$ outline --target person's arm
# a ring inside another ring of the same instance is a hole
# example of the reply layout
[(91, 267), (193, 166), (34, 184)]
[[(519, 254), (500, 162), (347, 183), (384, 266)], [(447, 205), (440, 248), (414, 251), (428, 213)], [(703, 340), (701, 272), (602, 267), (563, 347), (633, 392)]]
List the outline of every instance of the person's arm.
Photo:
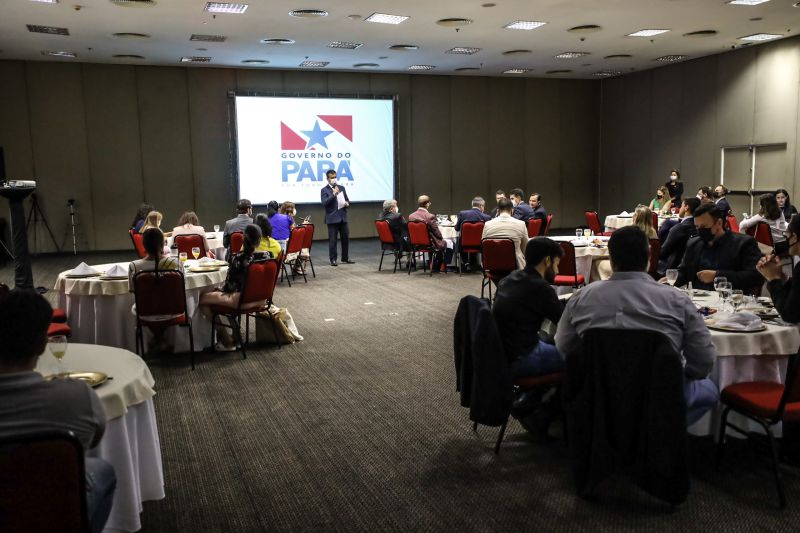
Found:
[(328, 208), (332, 204), (337, 202), (336, 195), (331, 187), (327, 186), (321, 190), (321, 202), (324, 207)]
[(346, 188), (342, 187), (341, 190), (344, 195), (345, 203), (344, 208), (348, 208), (350, 203), (349, 200), (349, 198), (346, 191)]
[(134, 291), (134, 282), (133, 280), (136, 273), (136, 270), (135, 265), (133, 262), (129, 263), (129, 292), (133, 293)]
[(655, 199), (652, 199), (648, 207), (652, 211), (656, 211), (655, 206)]
[(538, 300), (538, 304), (543, 314), (548, 320), (554, 324), (558, 324), (563, 313), (564, 307), (563, 303), (559, 300), (555, 291), (548, 285), (543, 284), (541, 294)]
[(711, 335), (702, 318), (693, 303), (687, 298), (681, 296), (678, 300), (683, 308), (684, 321), (683, 338), (683, 353), (686, 363), (684, 371), (685, 375), (693, 379), (701, 379), (707, 377), (717, 356), (716, 348), (711, 340)]
[(517, 219), (518, 220), (522, 220), (524, 219), (524, 215), (519, 207), (514, 207), (512, 214), (513, 218)]
[(768, 281), (767, 287), (776, 309), (784, 321), (794, 323), (800, 322), (800, 283), (792, 283), (800, 274), (800, 264), (794, 268), (793, 277), (788, 280), (784, 280), (781, 271), (780, 261), (777, 258), (770, 261), (770, 269), (763, 268), (759, 269)]
[(693, 262), (694, 254), (699, 252), (694, 251), (697, 245), (691, 246), (692, 242), (688, 242), (684, 254), (678, 267), (678, 277), (674, 285), (679, 287), (684, 285), (690, 281), (694, 281), (696, 277), (696, 271), (690, 272), (690, 269), (695, 269)]
[(463, 221), (463, 217), (461, 212), (459, 212), (455, 226), (455, 230), (460, 232)]
[(659, 212), (659, 214), (665, 214), (669, 213), (671, 209), (673, 204), (672, 199), (667, 199), (665, 203), (662, 207)]
[(441, 240), (443, 239), (441, 232), (438, 226), (438, 223), (435, 216), (430, 219), (429, 227), (431, 233), (436, 239)]
[(562, 359), (566, 359), (570, 354), (575, 353), (580, 349), (581, 340), (571, 320), (574, 309), (577, 299), (577, 295), (574, 295), (568, 302), (560, 318), (557, 323), (557, 330), (555, 336), (555, 342)]
[(659, 258), (662, 259), (667, 259), (677, 248), (683, 236), (682, 233), (683, 227), (682, 229), (680, 224), (671, 227), (661, 248)]
[(743, 233), (748, 229), (754, 226), (759, 222), (765, 221), (761, 215), (756, 214), (747, 219), (743, 219), (739, 224), (740, 232)]
[(682, 197), (684, 193), (684, 186), (682, 182), (677, 182), (676, 185), (675, 193), (673, 197), (673, 200), (678, 197)]
[(228, 248), (230, 247), (230, 226), (227, 221), (223, 230), (223, 247)]
[(751, 237), (747, 236), (740, 247), (731, 254), (734, 257), (738, 256), (741, 261), (739, 270), (729, 270), (721, 269), (717, 271), (717, 276), (722, 276), (726, 277), (728, 281), (732, 283), (734, 289), (747, 290), (759, 286), (763, 283), (763, 278), (756, 268), (756, 266), (763, 255), (758, 247), (757, 241)]

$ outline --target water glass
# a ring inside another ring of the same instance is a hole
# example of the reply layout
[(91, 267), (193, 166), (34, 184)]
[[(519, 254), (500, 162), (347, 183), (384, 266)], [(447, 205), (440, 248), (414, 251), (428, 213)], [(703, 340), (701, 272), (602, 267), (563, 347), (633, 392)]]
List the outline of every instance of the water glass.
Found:
[(666, 272), (666, 278), (668, 283), (672, 286), (674, 286), (678, 278), (679, 271), (676, 269), (667, 269)]
[(732, 291), (732, 283), (728, 282), (723, 282), (725, 283), (720, 283), (717, 289), (718, 294), (722, 303), (720, 308), (726, 308), (729, 297), (730, 298)]
[(63, 365), (63, 359), (67, 350), (68, 342), (66, 335), (56, 335), (48, 338), (48, 349), (57, 361), (57, 373), (62, 374), (66, 371)]
[(744, 295), (742, 290), (732, 290), (730, 298), (732, 307), (734, 312), (737, 312), (744, 302)]
[(583, 229), (579, 228), (578, 227), (575, 231), (576, 238), (579, 239), (583, 236)]
[(718, 286), (723, 283), (727, 282), (727, 278), (722, 276), (717, 276), (719, 277), (715, 277), (713, 281), (713, 285), (715, 290), (718, 290)]
[(214, 232), (217, 233), (219, 232), (220, 226), (218, 225), (214, 225), (213, 228), (214, 228)]

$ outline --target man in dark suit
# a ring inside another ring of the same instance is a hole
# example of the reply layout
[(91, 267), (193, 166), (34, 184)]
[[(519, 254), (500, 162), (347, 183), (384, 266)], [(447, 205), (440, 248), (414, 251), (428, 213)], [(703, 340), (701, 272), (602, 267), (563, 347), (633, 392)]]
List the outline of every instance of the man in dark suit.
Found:
[(390, 199), (383, 202), (383, 211), (377, 220), (387, 221), (393, 236), (397, 249), (404, 251), (409, 251), (411, 250), (409, 241), (407, 223), (403, 216), (399, 212), (399, 208), (396, 200)]
[(337, 266), (337, 236), (341, 235), (342, 263), (352, 264), (356, 262), (349, 259), (349, 230), (347, 218), (347, 209), (349, 205), (349, 198), (344, 187), (337, 184), (335, 170), (327, 170), (326, 177), (328, 184), (321, 191), (321, 202), (325, 209), (325, 221), (328, 227), (329, 241), (329, 258), (332, 266)]
[[(455, 227), (456, 231), (461, 231), (463, 222), (485, 222), (493, 218), (484, 212), (485, 206), (485, 201), (482, 197), (476, 196), (472, 201), (472, 208), (470, 209), (461, 211), (458, 215)], [(471, 266), (469, 262), (469, 254), (461, 252), (461, 256), (462, 271), (467, 272), (471, 270)], [(473, 260), (476, 258), (473, 254)]]
[[(506, 194), (502, 189), (498, 189), (496, 192), (496, 202), (499, 206), (499, 202), (503, 199), (507, 199)], [(491, 218), (496, 218), (499, 214), (499, 209), (497, 206), (490, 214)]]
[(528, 221), (533, 218), (534, 212), (533, 208), (531, 208), (529, 204), (525, 202), (524, 197), (525, 195), (523, 190), (517, 188), (512, 190), (510, 193), (510, 198), (515, 206), (512, 214), (513, 218), (523, 221), (527, 226)]
[[(444, 270), (452, 258), (453, 249), (449, 247), (442, 235), (437, 223), (436, 216), (429, 211), (431, 204), (430, 198), (426, 195), (423, 195), (418, 198), (418, 210), (410, 214), (408, 218), (408, 222), (422, 222), (426, 224), (428, 231), (432, 247), (436, 252), (433, 265), (433, 271)], [(444, 256), (444, 261), (442, 264), (442, 256)]]
[(690, 239), (678, 270), (677, 287), (691, 281), (694, 288), (713, 290), (713, 281), (715, 277), (722, 276), (736, 289), (747, 291), (760, 287), (764, 280), (755, 268), (762, 255), (755, 240), (748, 235), (735, 233), (725, 229), (723, 213), (712, 203), (704, 203), (694, 211), (694, 221), (699, 236)]
[(680, 222), (671, 227), (663, 242), (660, 253), (657, 271), (660, 276), (664, 276), (667, 269), (673, 269), (677, 268), (684, 254), (688, 240), (697, 234), (697, 231), (694, 220), (694, 212), (700, 205), (700, 201), (695, 197), (684, 199), (679, 214), (682, 218)]
[(223, 233), (223, 247), (230, 249), (230, 237), (232, 233), (239, 232), (243, 232), (245, 227), (253, 223), (252, 214), (252, 203), (247, 199), (240, 199), (237, 204), (237, 216), (234, 218), (226, 221)]
[(542, 196), (538, 193), (533, 193), (530, 198), (529, 203), (530, 206), (533, 210), (533, 219), (539, 219), (543, 221), (540, 227), (540, 235), (544, 236), (547, 223), (547, 212), (542, 202)]
[(731, 210), (730, 205), (726, 198), (726, 196), (729, 191), (725, 186), (721, 184), (715, 187), (714, 192), (715, 203), (718, 209), (720, 209), (725, 216), (727, 217)]

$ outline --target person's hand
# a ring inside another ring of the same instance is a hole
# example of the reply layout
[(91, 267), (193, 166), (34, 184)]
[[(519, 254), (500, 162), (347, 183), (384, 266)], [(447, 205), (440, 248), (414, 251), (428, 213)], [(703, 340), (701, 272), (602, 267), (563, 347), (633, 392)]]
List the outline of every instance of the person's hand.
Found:
[(664, 276), (658, 280), (658, 283), (667, 284), (668, 282), (666, 276)]
[(310, 214), (303, 219), (303, 224), (305, 224), (309, 223), (310, 219)]
[(771, 281), (783, 279), (783, 275), (780, 263), (780, 260), (774, 253), (760, 259), (756, 266), (757, 269), (767, 281)]
[(207, 256), (212, 259), (215, 259), (216, 257), (214, 252), (210, 250), (208, 251), (207, 252)]
[(350, 204), (348, 203), (350, 202), (345, 202), (344, 205), (345, 209), (347, 206), (348, 208)]
[(704, 283), (708, 284), (713, 282), (713, 281), (716, 276), (716, 270), (702, 270), (697, 272), (697, 279)]
[(333, 190), (335, 195), (338, 195), (340, 192), (340, 190), (338, 186), (335, 186)]

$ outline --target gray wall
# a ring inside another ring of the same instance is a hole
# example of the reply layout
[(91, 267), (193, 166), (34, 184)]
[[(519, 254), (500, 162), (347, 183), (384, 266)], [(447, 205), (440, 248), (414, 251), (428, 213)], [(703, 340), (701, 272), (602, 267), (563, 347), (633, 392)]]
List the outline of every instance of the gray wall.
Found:
[[(230, 217), (237, 194), (231, 163), (228, 90), (345, 94), (397, 94), (399, 98), (399, 201), (404, 214), (414, 209), (417, 195), (431, 194), (435, 212), (452, 213), (468, 207), (472, 197), (479, 193), (493, 204), (495, 189), (519, 187), (540, 192), (548, 209), (555, 213), (554, 227), (582, 224), (584, 208), (596, 204), (596, 171), (598, 163), (599, 82), (583, 81), (231, 69), (160, 67), (63, 63), (0, 61), (0, 146), (4, 147), (8, 177), (38, 180), (40, 202), (60, 245), (71, 246), (66, 199), (77, 199), (80, 250), (127, 249), (130, 245), (126, 230), (139, 203), (147, 200), (165, 214), (164, 228), (170, 228), (183, 210), (194, 209), (207, 228)], [(350, 210), (352, 236), (374, 236), (373, 220), (380, 209), (378, 204), (354, 205)], [(299, 208), (317, 223), (317, 238), (326, 238), (321, 206)], [(40, 227), (35, 251), (52, 251)]]
[[(796, 149), (800, 126), (798, 115), (800, 96), (800, 38), (792, 38), (603, 81), (601, 88), (600, 180), (598, 186), (599, 210), (603, 215), (629, 209), (640, 203), (649, 203), (657, 187), (665, 182), (672, 168), (680, 169), (687, 194), (693, 196), (701, 185), (713, 186), (720, 182), (720, 146), (728, 145), (787, 142), (787, 149), (765, 151), (757, 157), (757, 189), (786, 188), (792, 197), (800, 193), (800, 152)], [(750, 157), (744, 152), (726, 154), (725, 183), (737, 189), (749, 188)], [(729, 198), (735, 213), (741, 218), (741, 212), (750, 210), (749, 196), (742, 195)]]

